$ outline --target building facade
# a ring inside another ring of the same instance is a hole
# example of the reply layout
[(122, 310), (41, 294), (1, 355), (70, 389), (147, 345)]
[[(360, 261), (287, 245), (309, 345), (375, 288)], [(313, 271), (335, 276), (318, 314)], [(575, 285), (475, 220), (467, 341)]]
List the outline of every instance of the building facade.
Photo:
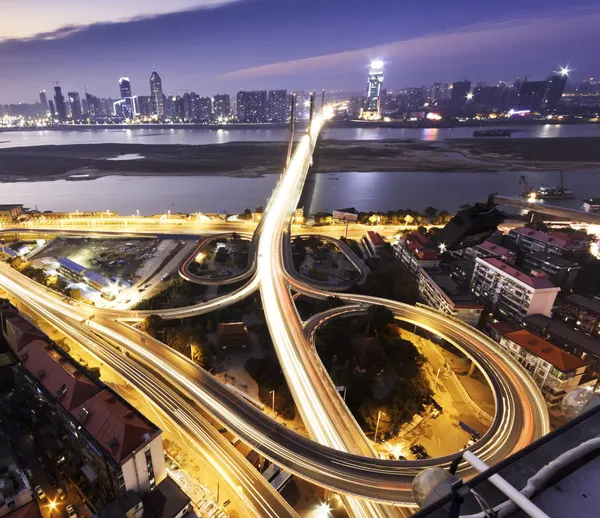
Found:
[(572, 325), (574, 329), (590, 335), (594, 337), (600, 337), (600, 300), (596, 299), (590, 299), (576, 294), (572, 294), (563, 298), (560, 306), (557, 311), (564, 321)]
[(123, 77), (119, 79), (119, 86), (120, 98), (123, 99), (127, 98), (132, 97), (132, 93), (130, 80), (127, 77)]
[(563, 255), (568, 252), (573, 252), (575, 253), (585, 251), (589, 245), (588, 241), (584, 239), (578, 239), (579, 236), (571, 237), (562, 233), (557, 232), (549, 233), (542, 232), (527, 228), (522, 227), (510, 230), (506, 238), (516, 244), (517, 247), (527, 254), (531, 254), (539, 252), (548, 254)]
[(218, 119), (222, 118), (223, 119), (228, 118), (231, 114), (231, 102), (229, 94), (216, 94), (213, 98), (213, 104), (214, 116)]
[(3, 205), (0, 205), (0, 223), (4, 224), (8, 224), (16, 222), (19, 216), (22, 212), (23, 206), (22, 204), (7, 204)]
[(544, 275), (528, 275), (505, 263), (495, 258), (476, 258), (471, 287), (476, 296), (488, 303), (501, 313), (513, 320), (520, 321), (526, 316), (534, 314), (541, 314), (549, 316), (560, 288), (554, 286), (550, 280)]
[(540, 388), (548, 405), (552, 407), (559, 405), (566, 393), (571, 391), (581, 385), (583, 376), (587, 367), (587, 363), (561, 349), (526, 330), (512, 331), (500, 338), (500, 345), (512, 356), (528, 370), (535, 382)]
[(367, 88), (366, 100), (361, 113), (361, 118), (365, 120), (379, 120), (381, 117), (381, 93), (384, 76), (383, 75), (383, 63), (379, 61), (371, 63)]
[(156, 116), (159, 118), (163, 118), (165, 115), (165, 110), (163, 93), (162, 82), (161, 78), (158, 73), (154, 70), (150, 77), (150, 92), (151, 114)]
[(555, 285), (567, 290), (572, 286), (581, 268), (577, 263), (574, 263), (558, 255), (536, 252), (537, 253), (527, 254), (523, 259), (523, 265), (527, 268), (541, 271), (547, 274), (549, 278)]
[(419, 232), (410, 232), (402, 237), (393, 245), (394, 255), (412, 275), (416, 277), (420, 267), (429, 268), (437, 268), (439, 265), (440, 257), (434, 245), (429, 239)]
[(72, 120), (80, 120), (82, 116), (82, 112), (81, 101), (80, 96), (78, 92), (68, 92), (68, 97)]
[(289, 103), (289, 98), (287, 90), (272, 90), (268, 92), (268, 118), (269, 122), (284, 122), (288, 119)]
[(267, 121), (267, 102), (268, 96), (267, 91), (239, 91), (237, 94), (237, 117), (239, 122), (248, 123), (263, 123)]
[(67, 109), (64, 96), (62, 94), (62, 90), (60, 86), (55, 86), (54, 89), (55, 93), (54, 98), (54, 102), (57, 116), (60, 121), (65, 121), (67, 118)]

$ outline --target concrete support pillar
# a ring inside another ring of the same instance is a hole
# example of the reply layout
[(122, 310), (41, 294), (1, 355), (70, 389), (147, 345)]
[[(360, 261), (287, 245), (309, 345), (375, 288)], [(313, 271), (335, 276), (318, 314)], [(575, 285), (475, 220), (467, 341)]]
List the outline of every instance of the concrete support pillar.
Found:
[(474, 370), (475, 372), (476, 364), (471, 360), (469, 369), (468, 374), (469, 376), (473, 376)]

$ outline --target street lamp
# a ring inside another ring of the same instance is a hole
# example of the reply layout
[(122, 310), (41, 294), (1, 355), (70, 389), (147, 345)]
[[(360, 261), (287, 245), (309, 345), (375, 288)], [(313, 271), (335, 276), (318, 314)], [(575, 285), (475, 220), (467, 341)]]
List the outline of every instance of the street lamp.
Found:
[(272, 394), (272, 410), (275, 418), (276, 415), (275, 412), (275, 391), (274, 389), (269, 392)]
[(377, 442), (378, 428), (379, 428), (380, 420), (382, 413), (385, 415), (381, 410), (379, 410), (378, 415), (376, 426), (375, 435), (375, 442)]
[(331, 515), (331, 508), (327, 502), (323, 502), (319, 505), (318, 510), (318, 517), (321, 518), (325, 518)]

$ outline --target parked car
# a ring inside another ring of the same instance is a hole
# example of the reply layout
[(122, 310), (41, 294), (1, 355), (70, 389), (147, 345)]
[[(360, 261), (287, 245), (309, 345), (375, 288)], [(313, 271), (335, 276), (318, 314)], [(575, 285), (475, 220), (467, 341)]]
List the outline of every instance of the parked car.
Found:
[(36, 494), (40, 501), (45, 502), (47, 499), (45, 492), (43, 490), (40, 485), (36, 485), (34, 489), (36, 493)]
[(33, 479), (33, 474), (31, 468), (27, 467), (24, 470), (24, 471), (26, 475), (29, 480)]
[(49, 473), (47, 477), (48, 479), (48, 480), (53, 487), (56, 488), (59, 486), (58, 481), (54, 475), (50, 474)]
[(65, 490), (61, 487), (59, 486), (57, 489), (57, 493), (59, 497), (61, 500), (65, 500), (66, 496), (66, 494)]
[(66, 509), (66, 512), (69, 518), (77, 518), (77, 514), (74, 508), (71, 504), (68, 504), (65, 509)]

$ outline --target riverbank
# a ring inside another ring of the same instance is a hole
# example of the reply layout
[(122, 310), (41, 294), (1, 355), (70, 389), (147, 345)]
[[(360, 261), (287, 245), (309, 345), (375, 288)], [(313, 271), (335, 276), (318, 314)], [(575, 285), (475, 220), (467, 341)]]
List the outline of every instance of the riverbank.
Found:
[[(88, 180), (111, 175), (129, 176), (170, 175), (188, 176), (219, 175), (247, 178), (280, 173), (284, 165), (287, 145), (283, 142), (231, 142), (222, 144), (195, 145), (115, 144), (94, 144), (0, 148), (0, 181), (68, 180), (75, 181)], [(369, 141), (343, 140), (320, 140), (315, 153), (315, 171), (319, 173), (340, 173), (352, 171), (371, 172), (477, 172), (579, 170), (600, 173), (600, 137), (575, 137), (571, 138), (469, 139), (456, 139), (434, 142), (392, 139)]]

